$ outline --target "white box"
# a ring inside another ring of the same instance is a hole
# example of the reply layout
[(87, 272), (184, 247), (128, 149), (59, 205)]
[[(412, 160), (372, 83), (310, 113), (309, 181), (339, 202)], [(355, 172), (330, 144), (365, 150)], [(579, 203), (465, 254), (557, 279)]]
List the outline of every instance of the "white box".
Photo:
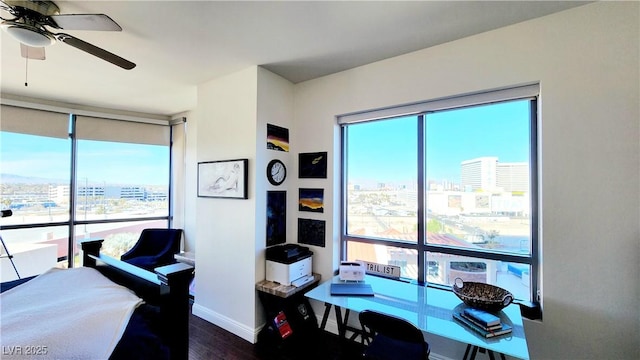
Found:
[(343, 281), (363, 281), (365, 276), (366, 270), (364, 263), (359, 261), (353, 262), (343, 261), (339, 267), (339, 279)]
[(312, 256), (308, 257), (289, 264), (268, 260), (266, 262), (266, 280), (276, 282), (285, 285), (291, 285), (293, 281), (305, 276), (312, 275)]

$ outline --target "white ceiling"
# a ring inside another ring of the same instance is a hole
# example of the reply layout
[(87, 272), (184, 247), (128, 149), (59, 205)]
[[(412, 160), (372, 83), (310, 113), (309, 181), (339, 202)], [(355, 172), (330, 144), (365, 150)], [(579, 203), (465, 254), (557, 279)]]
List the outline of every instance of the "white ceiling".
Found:
[(584, 4), (576, 1), (334, 1), (286, 1), (230, 2), (210, 1), (56, 1), (62, 14), (106, 13), (123, 28), (122, 32), (65, 31), (70, 34), (118, 55), (137, 64), (135, 69), (127, 71), (63, 43), (57, 43), (46, 48), (46, 61), (26, 60), (20, 56), (19, 43), (3, 31), (1, 35), (1, 93), (6, 94), (98, 107), (165, 115), (171, 115), (195, 108), (197, 84), (255, 65), (260, 65), (296, 83), (483, 32)]

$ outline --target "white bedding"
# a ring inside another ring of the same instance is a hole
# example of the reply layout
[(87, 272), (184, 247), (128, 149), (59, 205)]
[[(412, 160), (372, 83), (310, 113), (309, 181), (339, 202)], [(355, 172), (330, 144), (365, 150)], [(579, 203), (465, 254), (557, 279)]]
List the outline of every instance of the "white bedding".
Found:
[(81, 267), (70, 269), (52, 269), (26, 283), (0, 294), (0, 327), (1, 359), (107, 359), (120, 339), (133, 312), (143, 301), (130, 290), (114, 283), (92, 268)]

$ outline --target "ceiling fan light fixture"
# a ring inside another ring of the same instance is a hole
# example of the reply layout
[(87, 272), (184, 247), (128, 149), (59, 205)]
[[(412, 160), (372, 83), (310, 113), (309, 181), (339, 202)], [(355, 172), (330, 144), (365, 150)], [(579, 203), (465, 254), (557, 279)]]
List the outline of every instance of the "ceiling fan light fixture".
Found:
[(56, 40), (50, 33), (33, 26), (21, 23), (10, 21), (4, 21), (1, 26), (7, 33), (20, 42), (31, 47), (43, 47), (54, 44)]
[(85, 41), (64, 33), (53, 33), (46, 27), (52, 27), (56, 29), (112, 31), (122, 31), (121, 27), (106, 14), (60, 14), (57, 5), (51, 1), (45, 0), (0, 0), (0, 9), (10, 13), (15, 17), (9, 21), (0, 17), (0, 27), (21, 44), (21, 55), (28, 59), (44, 59), (44, 47), (51, 45), (58, 41), (68, 45), (127, 70), (133, 69), (136, 64)]

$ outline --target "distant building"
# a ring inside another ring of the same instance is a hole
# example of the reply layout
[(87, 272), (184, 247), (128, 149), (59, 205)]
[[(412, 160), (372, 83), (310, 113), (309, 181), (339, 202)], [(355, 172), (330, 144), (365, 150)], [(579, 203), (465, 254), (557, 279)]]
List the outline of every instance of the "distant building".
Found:
[(461, 163), (461, 186), (463, 191), (470, 192), (481, 190), (491, 192), (529, 192), (529, 165), (525, 162), (519, 162), (503, 163), (499, 162), (497, 157), (482, 157), (469, 160), (466, 160)]
[(496, 178), (497, 186), (507, 192), (529, 192), (529, 168), (528, 163), (520, 162), (518, 163), (498, 163), (496, 169)]
[(474, 191), (479, 190), (492, 191), (497, 187), (496, 174), (496, 170), (498, 161), (498, 157), (482, 157), (469, 160), (466, 160), (461, 163), (461, 185), (462, 189)]
[[(168, 195), (167, 191), (153, 191), (141, 186), (116, 186), (94, 185), (80, 186), (77, 189), (77, 199), (102, 197), (105, 199), (120, 199), (146, 201), (163, 201), (167, 199)], [(49, 197), (57, 202), (64, 202), (68, 201), (70, 192), (68, 185), (49, 186)]]

